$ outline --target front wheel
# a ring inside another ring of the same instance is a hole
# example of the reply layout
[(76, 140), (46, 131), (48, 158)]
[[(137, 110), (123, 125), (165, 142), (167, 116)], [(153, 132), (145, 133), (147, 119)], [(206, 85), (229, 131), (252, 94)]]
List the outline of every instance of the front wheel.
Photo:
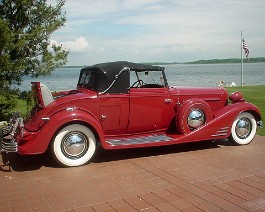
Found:
[(242, 112), (244, 113), (241, 113), (237, 116), (232, 125), (231, 132), (231, 136), (230, 134), (229, 140), (236, 145), (244, 145), (248, 144), (254, 139), (256, 132), (257, 128), (257, 124), (255, 119), (253, 115), (247, 112)]
[(56, 159), (61, 165), (68, 166), (80, 166), (87, 163), (91, 159), (95, 153), (96, 149), (96, 139), (93, 132), (90, 129), (83, 125), (77, 124), (73, 124), (65, 127), (58, 132), (53, 141), (52, 146), (52, 152)]

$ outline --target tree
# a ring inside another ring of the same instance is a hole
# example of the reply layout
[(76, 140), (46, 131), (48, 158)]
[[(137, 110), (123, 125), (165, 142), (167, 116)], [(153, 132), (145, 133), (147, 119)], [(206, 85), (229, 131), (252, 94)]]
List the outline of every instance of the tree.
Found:
[(50, 43), (50, 39), (53, 32), (57, 30), (64, 25), (66, 21), (66, 17), (62, 10), (65, 0), (58, 0), (55, 6), (49, 5), (46, 0), (0, 0), (0, 87), (1, 91), (0, 96), (0, 119), (7, 108), (14, 106), (13, 104), (8, 103), (10, 94), (15, 95), (11, 88), (12, 83), (21, 84), (22, 76), (27, 75), (36, 76), (50, 74), (55, 68), (59, 68), (67, 62), (67, 56), (69, 52), (60, 45)]

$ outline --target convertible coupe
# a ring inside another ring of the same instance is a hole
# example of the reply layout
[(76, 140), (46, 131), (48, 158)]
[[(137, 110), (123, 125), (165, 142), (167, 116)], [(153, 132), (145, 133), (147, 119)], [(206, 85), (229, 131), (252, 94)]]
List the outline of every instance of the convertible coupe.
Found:
[(99, 145), (106, 149), (118, 149), (170, 145), (207, 140), (228, 139), (236, 145), (244, 145), (250, 143), (255, 136), (257, 127), (262, 124), (260, 110), (251, 103), (246, 102), (240, 92), (234, 92), (229, 96), (227, 90), (220, 87), (212, 88), (178, 87), (168, 85), (164, 67), (147, 65), (122, 61), (98, 64), (81, 69), (76, 90), (53, 93), (41, 82), (32, 82), (32, 89), (35, 105), (29, 118), (25, 121), (17, 114), (11, 122), (7, 131), (1, 133), (0, 139), (2, 151), (7, 152), (17, 152), (22, 155), (41, 154), (49, 150), (54, 157), (63, 166), (79, 166), (90, 162)]

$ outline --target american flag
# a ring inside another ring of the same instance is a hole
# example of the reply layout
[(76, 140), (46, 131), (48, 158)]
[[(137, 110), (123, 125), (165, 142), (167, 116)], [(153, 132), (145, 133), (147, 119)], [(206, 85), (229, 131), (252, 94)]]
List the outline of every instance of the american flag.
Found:
[(242, 40), (243, 46), (243, 48), (247, 59), (248, 59), (249, 51), (248, 47), (244, 39)]

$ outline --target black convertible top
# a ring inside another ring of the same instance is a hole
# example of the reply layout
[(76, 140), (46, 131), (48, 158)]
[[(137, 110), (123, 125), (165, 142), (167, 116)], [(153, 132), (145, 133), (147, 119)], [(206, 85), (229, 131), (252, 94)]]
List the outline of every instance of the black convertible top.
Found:
[(124, 67), (128, 67), (131, 71), (144, 71), (148, 70), (153, 71), (159, 71), (164, 70), (164, 67), (148, 65), (140, 63), (136, 63), (125, 61), (119, 61), (115, 62), (111, 62), (96, 64), (95, 65), (84, 68), (85, 69), (97, 69), (102, 72), (108, 76), (114, 76), (118, 74)]
[[(107, 93), (123, 93), (127, 91), (130, 85), (130, 71), (164, 71), (164, 67), (148, 65), (140, 63), (134, 63), (126, 61), (119, 61), (115, 62), (110, 62), (97, 64), (81, 69), (80, 74), (79, 81), (77, 87), (85, 87), (101, 92), (105, 91), (111, 86)], [(88, 76), (88, 72), (90, 76), (88, 81), (84, 81), (84, 76)], [(129, 69), (123, 69), (127, 67)], [(115, 80), (115, 83), (112, 82)]]

